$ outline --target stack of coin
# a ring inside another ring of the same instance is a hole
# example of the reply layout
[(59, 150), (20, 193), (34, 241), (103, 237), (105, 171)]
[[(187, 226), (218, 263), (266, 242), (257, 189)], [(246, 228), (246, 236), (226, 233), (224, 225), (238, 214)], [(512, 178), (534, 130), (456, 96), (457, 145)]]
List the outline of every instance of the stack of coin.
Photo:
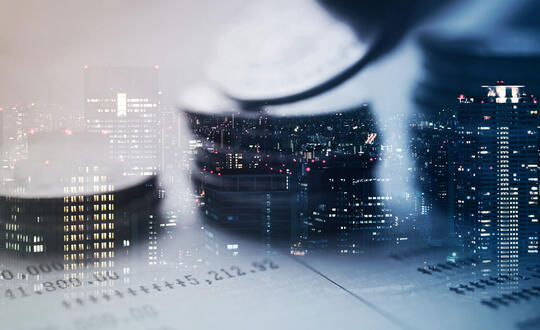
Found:
[(1, 251), (7, 255), (37, 257), (45, 255), (64, 255), (64, 260), (77, 265), (105, 261), (112, 257), (116, 251), (136, 248), (140, 241), (147, 240), (152, 227), (157, 225), (158, 197), (156, 176), (123, 176), (124, 164), (111, 160), (108, 153), (108, 138), (99, 134), (66, 132), (41, 132), (30, 135), (28, 143), (28, 158), (16, 161), (12, 177), (5, 177), (0, 194), (0, 228), (2, 240)]
[[(361, 21), (351, 25), (333, 16), (335, 6), (322, 7), (319, 2), (311, 0), (281, 1), (251, 3), (234, 18), (232, 26), (223, 33), (213, 60), (208, 67), (207, 81), (183, 93), (180, 108), (193, 134), (195, 166), (191, 174), (203, 204), (202, 211), (206, 219), (245, 231), (259, 232), (266, 235), (300, 232), (303, 237), (327, 246), (332, 239), (338, 250), (360, 253), (366, 242), (390, 241), (391, 215), (387, 204), (391, 198), (380, 192), (377, 186), (386, 179), (376, 176), (376, 163), (380, 161), (379, 132), (365, 100), (369, 98), (360, 71), (374, 56), (374, 47), (379, 54), (392, 43), (385, 39), (384, 46), (379, 41), (388, 37), (398, 39), (411, 21), (388, 18), (402, 16), (391, 3), (381, 4), (381, 10), (374, 16), (361, 12), (362, 6), (354, 6), (359, 18), (366, 18), (363, 30)], [(347, 3), (335, 4), (342, 9), (349, 8)], [(325, 235), (339, 233), (332, 238)]]

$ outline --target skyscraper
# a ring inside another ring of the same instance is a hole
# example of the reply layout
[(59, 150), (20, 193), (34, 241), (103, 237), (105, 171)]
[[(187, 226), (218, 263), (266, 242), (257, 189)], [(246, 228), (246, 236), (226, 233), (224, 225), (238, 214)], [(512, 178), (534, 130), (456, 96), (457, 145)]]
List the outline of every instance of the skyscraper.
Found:
[(410, 146), (411, 156), (414, 161), (413, 173), (418, 189), (419, 214), (427, 218), (431, 227), (430, 236), (433, 242), (437, 241), (441, 242), (447, 239), (449, 235), (453, 231), (452, 224), (453, 212), (454, 186), (451, 182), (455, 159), (454, 147), (455, 141), (454, 131), (455, 109), (444, 109), (435, 115), (433, 114), (415, 113), (411, 119), (409, 126), (410, 132)]
[(281, 238), (290, 236), (294, 243), (293, 253), (304, 253), (308, 250), (324, 250), (345, 254), (359, 254), (371, 249), (379, 249), (395, 241), (396, 228), (402, 220), (395, 215), (390, 206), (393, 196), (378, 189), (381, 184), (389, 182), (389, 178), (377, 174), (377, 168), (382, 162), (377, 127), (368, 107), (365, 105), (341, 112), (296, 116), (280, 116), (267, 111), (248, 113), (239, 111), (210, 114), (204, 112), (186, 111), (188, 121), (194, 134), (193, 146), (196, 169), (191, 174), (201, 199), (201, 210), (207, 219), (232, 227), (238, 231), (263, 233), (265, 238)]
[(457, 130), (455, 184), (455, 223), (458, 242), (466, 249), (472, 250), (484, 266), (484, 272), (513, 273), (518, 272), (528, 262), (532, 260), (538, 261), (539, 212), (538, 205), (539, 123), (537, 99), (522, 92), (522, 85), (505, 85), (502, 81), (493, 86), (482, 86), (488, 94), (484, 97), (466, 98), (460, 94), (457, 115)]
[(3, 190), (0, 199), (0, 217), (4, 223), (0, 229), (0, 250), (17, 256), (36, 255), (62, 255), (66, 269), (77, 270), (89, 268), (104, 269), (114, 266), (117, 255), (127, 255), (133, 241), (143, 241), (149, 262), (153, 262), (154, 236), (158, 196), (155, 177), (124, 177), (120, 175), (121, 167), (108, 159), (106, 147), (108, 143), (107, 137), (98, 134), (42, 132), (30, 135), (29, 144), (29, 158), (16, 163), (14, 178), (8, 182), (12, 185)]
[(160, 144), (161, 132), (159, 117), (159, 102), (158, 67), (139, 67), (91, 68), (85, 67), (85, 116), (88, 130), (93, 133), (100, 133), (108, 136), (109, 142), (109, 154), (112, 159), (121, 161), (125, 163), (125, 170), (124, 175), (154, 175), (160, 166), (161, 154)]
[(387, 246), (393, 242), (394, 218), (389, 205), (393, 197), (378, 190), (377, 186), (389, 179), (377, 176), (375, 159), (367, 155), (361, 156), (352, 155), (337, 157), (324, 162), (309, 164), (300, 180), (301, 193), (306, 200), (300, 210), (302, 214), (301, 220), (306, 222), (307, 230), (305, 243), (307, 247), (313, 250), (321, 249), (342, 254), (360, 254)]

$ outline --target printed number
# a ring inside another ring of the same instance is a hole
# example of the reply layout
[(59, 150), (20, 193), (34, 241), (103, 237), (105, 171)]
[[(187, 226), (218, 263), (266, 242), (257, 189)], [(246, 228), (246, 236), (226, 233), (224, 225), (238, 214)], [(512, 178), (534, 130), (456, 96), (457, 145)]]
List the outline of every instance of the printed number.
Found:
[(199, 281), (191, 276), (192, 275), (188, 275), (184, 276), (187, 281), (191, 284), (194, 285), (198, 285), (199, 283)]
[(231, 269), (231, 270), (235, 271), (233, 270), (236, 270), (236, 274), (239, 276), (247, 275), (246, 274), (246, 273), (242, 271), (241, 270), (240, 268), (236, 266), (232, 266)]
[(62, 280), (58, 280), (57, 279), (56, 284), (60, 289), (64, 289), (68, 288), (69, 285), (67, 281), (60, 279)]
[(232, 275), (224, 269), (223, 268), (219, 270), (226, 275), (227, 275), (228, 278), (233, 278), (236, 276)]
[(52, 263), (51, 264), (52, 268), (57, 271), (62, 271), (64, 270), (64, 266), (60, 263), (58, 262), (54, 262)]
[(13, 273), (11, 271), (7, 270), (3, 270), (0, 272), (0, 276), (5, 280), (12, 280), (14, 277)]
[(216, 271), (209, 271), (208, 274), (211, 275), (213, 274), (214, 276), (214, 278), (216, 281), (224, 279), (223, 278), (223, 277), (219, 275)]
[(114, 271), (111, 271), (107, 272), (107, 277), (112, 280), (115, 280), (119, 279), (119, 275)]
[(73, 287), (78, 287), (82, 285), (82, 282), (77, 278), (71, 278), (68, 280)]
[(21, 293), (22, 297), (24, 297), (28, 296), (28, 295), (24, 289), (23, 287), (18, 287), (17, 290)]
[(263, 264), (256, 262), (254, 262), (252, 263), (253, 267), (254, 267), (260, 271), (265, 271), (266, 269), (266, 268)]
[(5, 297), (10, 299), (14, 299), (16, 298), (14, 294), (11, 289), (7, 289), (5, 292)]
[(50, 273), (53, 269), (57, 271), (61, 271), (64, 270), (64, 266), (60, 263), (56, 262), (54, 262), (49, 265), (47, 264), (41, 264), (37, 267), (33, 265), (27, 266), (26, 270), (29, 275), (35, 276), (41, 273)]
[(40, 264), (39, 267), (40, 271), (44, 273), (50, 273), (52, 270), (51, 266), (50, 266), (47, 264)]
[(104, 274), (102, 274), (94, 273), (93, 276), (95, 280), (99, 282), (103, 282), (107, 280), (107, 279)]
[(46, 291), (47, 291), (51, 292), (56, 290), (56, 288), (52, 282), (44, 282), (43, 285)]
[(32, 265), (26, 268), (28, 274), (32, 275), (34, 276), (39, 274), (39, 271), (37, 267)]

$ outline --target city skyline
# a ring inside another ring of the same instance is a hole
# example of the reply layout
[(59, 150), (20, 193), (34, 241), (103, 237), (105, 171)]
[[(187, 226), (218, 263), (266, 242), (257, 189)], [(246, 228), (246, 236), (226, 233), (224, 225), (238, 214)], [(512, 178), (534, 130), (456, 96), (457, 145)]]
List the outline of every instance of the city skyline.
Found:
[(538, 100), (540, 93), (540, 2), (529, 0), (383, 0), (374, 2), (341, 0), (202, 1), (168, 0), (151, 2), (143, 0), (0, 0), (0, 312), (0, 329), (28, 330), (325, 329), (444, 330), (457, 329), (530, 330), (540, 328), (540, 122)]
[[(416, 165), (411, 174), (416, 188), (405, 195), (384, 193), (381, 189), (381, 183), (392, 179), (380, 176), (374, 169), (392, 165), (392, 154), (384, 152), (393, 146), (379, 144), (385, 133), (385, 124), (376, 122), (367, 105), (352, 110), (325, 115), (297, 117), (275, 117), (270, 113), (227, 113), (216, 116), (203, 115), (191, 110), (187, 112), (187, 119), (194, 135), (187, 143), (192, 146), (164, 162), (163, 150), (178, 148), (181, 138), (181, 122), (172, 120), (166, 130), (159, 125), (165, 116), (178, 116), (159, 103), (159, 90), (157, 79), (138, 94), (126, 86), (140, 79), (148, 82), (140, 68), (102, 68), (95, 71), (98, 75), (123, 71), (132, 75), (133, 82), (113, 83), (88, 94), (86, 116), (68, 118), (64, 121), (53, 121), (47, 111), (37, 113), (38, 103), (27, 108), (13, 107), (4, 109), (2, 115), (20, 116), (19, 127), (3, 133), (14, 137), (9, 148), (21, 160), (27, 156), (29, 139), (46, 131), (69, 126), (69, 119), (81, 128), (112, 139), (123, 129), (118, 120), (104, 119), (144, 115), (144, 109), (152, 109), (153, 114), (149, 122), (135, 121), (144, 125), (139, 130), (148, 132), (148, 128), (160, 127), (146, 138), (140, 135), (151, 155), (152, 171), (136, 174), (155, 176), (166, 163), (172, 171), (188, 171), (195, 184), (192, 196), (206, 216), (223, 223), (241, 221), (234, 200), (244, 202), (256, 191), (265, 197), (251, 206), (260, 210), (245, 214), (252, 219), (239, 226), (248, 232), (255, 231), (273, 241), (288, 241), (293, 246), (320, 248), (347, 253), (363, 253), (369, 250), (367, 242), (373, 239), (392, 245), (423, 241), (432, 244), (449, 244), (455, 237), (463, 242), (463, 226), (452, 198), (459, 202), (462, 191), (452, 184), (459, 173), (459, 158), (467, 153), (458, 151), (459, 145), (459, 110), (467, 99), (461, 94), (454, 106), (442, 111), (434, 122), (419, 113), (409, 119), (411, 128), (409, 142)], [(346, 194), (329, 204), (332, 189)], [(123, 154), (110, 149), (109, 156), (123, 163)], [(464, 253), (476, 253), (471, 245), (459, 242), (456, 247), (466, 248)], [(5, 168), (16, 167), (11, 157), (4, 153)], [(517, 103), (521, 97), (512, 88), (510, 102)], [(527, 246), (538, 246), (534, 230)], [(498, 86), (506, 86), (501, 83), (491, 88), (489, 93), (502, 93)], [(158, 67), (146, 67), (147, 72), (157, 76)], [(75, 132), (66, 127), (62, 132), (67, 138)], [(160, 182), (171, 181), (168, 177), (158, 176)], [(155, 96), (154, 100), (143, 97), (149, 92)], [(127, 163), (138, 166), (137, 157)], [(536, 107), (535, 99), (531, 99), (530, 106)], [(234, 190), (230, 188), (230, 182), (236, 182)], [(315, 201), (322, 196), (326, 201)], [(109, 140), (111, 148), (116, 143)], [(124, 170), (124, 175), (132, 175)]]

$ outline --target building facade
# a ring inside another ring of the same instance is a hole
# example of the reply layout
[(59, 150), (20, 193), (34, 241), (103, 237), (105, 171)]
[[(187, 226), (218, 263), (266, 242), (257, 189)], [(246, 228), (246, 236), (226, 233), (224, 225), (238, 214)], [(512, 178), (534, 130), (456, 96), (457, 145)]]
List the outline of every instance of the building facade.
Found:
[(125, 163), (125, 170), (124, 175), (155, 175), (160, 167), (161, 155), (161, 140), (162, 130), (160, 126), (158, 68), (154, 67), (120, 67), (112, 68), (85, 68), (85, 109), (84, 114), (88, 131), (92, 133), (99, 133), (107, 136), (109, 140), (109, 155), (114, 160), (119, 160)]
[(538, 261), (539, 212), (538, 205), (538, 174), (539, 154), (538, 107), (536, 99), (524, 93), (522, 85), (505, 85), (501, 83), (493, 86), (483, 86), (486, 92), (486, 96), (475, 98), (466, 98), (460, 94), (457, 115), (457, 128), (455, 182), (455, 212), (454, 219), (458, 243), (466, 250), (472, 251), (484, 266), (483, 272), (516, 273), (529, 261)]

